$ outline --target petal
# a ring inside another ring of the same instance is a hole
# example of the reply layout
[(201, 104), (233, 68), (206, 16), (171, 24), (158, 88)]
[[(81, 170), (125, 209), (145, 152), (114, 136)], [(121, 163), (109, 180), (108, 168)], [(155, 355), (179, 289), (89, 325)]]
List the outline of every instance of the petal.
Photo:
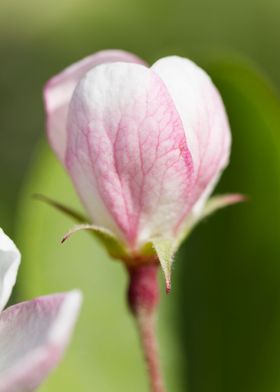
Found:
[(0, 312), (2, 311), (10, 297), (13, 287), (15, 283), (18, 269), (20, 262), (21, 256), (19, 251), (11, 239), (5, 234), (0, 227)]
[(140, 63), (144, 64), (143, 60), (132, 54), (121, 50), (106, 50), (95, 53), (72, 65), (48, 81), (45, 87), (44, 92), (45, 109), (47, 114), (47, 129), (49, 142), (60, 160), (64, 163), (65, 152), (67, 140), (66, 129), (66, 123), (68, 110), (68, 106), (74, 90), (79, 80), (91, 69), (99, 64), (111, 62), (125, 62)]
[(109, 229), (118, 236), (122, 235), (132, 247), (137, 247), (151, 237), (172, 234), (188, 209), (187, 196), (192, 187), (193, 171), (191, 157), (187, 146), (183, 127), (179, 116), (165, 86), (157, 75), (149, 69), (141, 65), (122, 63), (100, 65), (92, 70), (79, 83), (73, 96), (69, 111), (68, 128), (67, 166), (78, 192), (95, 224)]
[(193, 204), (198, 201), (197, 209), (201, 210), (206, 200), (216, 184), (222, 171), (228, 163), (230, 151), (231, 137), (229, 125), (223, 103), (219, 94), (208, 75), (200, 68), (189, 60), (174, 56), (164, 58), (156, 62), (152, 67), (153, 71), (157, 73), (165, 83), (179, 113), (183, 123), (187, 141), (194, 163), (196, 182), (191, 195)]
[(76, 290), (68, 293), (58, 294), (39, 298), (12, 306), (1, 313), (0, 318), (0, 392), (27, 392), (32, 391), (39, 386), (49, 373), (57, 364), (69, 340), (72, 330), (77, 318), (82, 298), (80, 292)]
[(211, 195), (219, 181), (221, 176), (221, 172), (218, 172), (216, 176), (213, 177), (205, 188), (200, 192), (199, 191), (199, 196), (194, 205), (192, 209), (192, 213), (196, 216), (200, 216), (209, 197)]

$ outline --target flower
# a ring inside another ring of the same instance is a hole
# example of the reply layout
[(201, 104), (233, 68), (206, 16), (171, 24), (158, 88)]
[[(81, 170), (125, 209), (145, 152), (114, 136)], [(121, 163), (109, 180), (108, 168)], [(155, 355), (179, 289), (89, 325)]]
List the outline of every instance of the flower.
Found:
[(228, 195), (216, 198), (208, 206), (207, 201), (229, 160), (231, 141), (231, 135), (226, 113), (221, 97), (208, 75), (189, 59), (173, 56), (162, 58), (149, 67), (140, 59), (129, 53), (113, 50), (98, 52), (71, 66), (53, 78), (46, 84), (44, 95), (47, 118), (47, 128), (49, 141), (57, 156), (67, 170), (87, 211), (91, 224), (79, 227), (93, 230), (122, 245), (127, 257), (120, 253), (120, 257), (128, 263), (139, 259), (144, 260), (146, 255), (155, 253), (161, 263), (169, 285), (173, 255), (185, 236), (196, 223), (212, 210), (241, 200), (241, 195)]
[(0, 229), (0, 355), (0, 392), (14, 392), (18, 391), (27, 392), (35, 390), (57, 364), (70, 338), (72, 330), (77, 318), (81, 302), (81, 293), (76, 290), (70, 292), (41, 297), (11, 306), (2, 311), (8, 300), (15, 282), (21, 256), (13, 241)]

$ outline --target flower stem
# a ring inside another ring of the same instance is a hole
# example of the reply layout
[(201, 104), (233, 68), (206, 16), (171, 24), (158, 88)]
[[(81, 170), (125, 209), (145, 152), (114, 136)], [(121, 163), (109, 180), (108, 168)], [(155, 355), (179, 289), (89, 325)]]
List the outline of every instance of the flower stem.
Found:
[(150, 380), (151, 390), (153, 392), (163, 392), (165, 391), (163, 379), (160, 367), (158, 348), (156, 335), (155, 328), (155, 319), (154, 315), (148, 315), (140, 311), (136, 317), (140, 338), (145, 358), (149, 376)]
[(164, 383), (160, 365), (159, 355), (156, 332), (156, 312), (159, 300), (159, 291), (157, 281), (158, 264), (148, 264), (143, 266), (139, 266), (129, 270), (130, 277), (130, 281), (128, 293), (128, 301), (133, 315), (134, 315), (137, 325), (146, 363), (150, 381), (151, 392), (165, 392)]

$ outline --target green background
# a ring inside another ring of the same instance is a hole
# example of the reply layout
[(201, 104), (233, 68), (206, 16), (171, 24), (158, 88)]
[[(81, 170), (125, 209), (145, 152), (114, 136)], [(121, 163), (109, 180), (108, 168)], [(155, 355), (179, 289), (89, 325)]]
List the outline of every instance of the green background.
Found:
[(176, 257), (173, 279), (173, 291), (168, 298), (163, 293), (159, 321), (162, 360), (169, 392), (276, 392), (280, 390), (280, 107), (277, 91), (280, 81), (279, 32), (280, 4), (278, 0), (231, 1), (213, 0), (169, 1), (89, 0), (37, 1), (2, 0), (0, 6), (0, 45), (1, 61), (0, 84), (0, 171), (1, 181), (0, 204), (0, 225), (15, 239), (24, 255), (15, 295), (19, 300), (43, 294), (80, 287), (85, 295), (85, 301), (73, 341), (63, 362), (40, 390), (46, 392), (69, 391), (148, 391), (147, 384), (136, 332), (125, 305), (126, 275), (121, 265), (109, 259), (99, 245), (86, 233), (79, 233), (61, 247), (59, 240), (72, 224), (70, 220), (31, 198), (32, 193), (40, 192), (82, 209), (64, 172), (44, 142), (44, 119), (41, 93), (43, 85), (48, 78), (72, 62), (96, 50), (115, 47), (133, 51), (150, 62), (163, 55), (177, 53), (199, 62), (211, 75), (221, 92), (227, 108), (233, 133), (232, 162), (224, 174), (218, 190), (225, 192), (242, 192), (249, 196), (249, 202), (219, 212), (198, 227)]

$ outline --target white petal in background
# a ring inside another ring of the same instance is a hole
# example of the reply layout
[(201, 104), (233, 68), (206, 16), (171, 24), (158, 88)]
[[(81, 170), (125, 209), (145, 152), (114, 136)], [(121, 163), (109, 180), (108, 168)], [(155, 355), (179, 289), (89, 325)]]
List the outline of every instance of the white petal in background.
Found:
[(5, 234), (0, 227), (0, 312), (2, 311), (6, 304), (9, 299), (12, 290), (15, 283), (18, 269), (20, 262), (21, 256), (19, 251), (11, 239)]
[(74, 325), (78, 315), (82, 297), (80, 291), (72, 291), (72, 292), (47, 296), (38, 298), (31, 301), (24, 302), (10, 307), (1, 313), (0, 318), (0, 392), (30, 392), (37, 388), (47, 375), (56, 365), (62, 354), (69, 339)]

